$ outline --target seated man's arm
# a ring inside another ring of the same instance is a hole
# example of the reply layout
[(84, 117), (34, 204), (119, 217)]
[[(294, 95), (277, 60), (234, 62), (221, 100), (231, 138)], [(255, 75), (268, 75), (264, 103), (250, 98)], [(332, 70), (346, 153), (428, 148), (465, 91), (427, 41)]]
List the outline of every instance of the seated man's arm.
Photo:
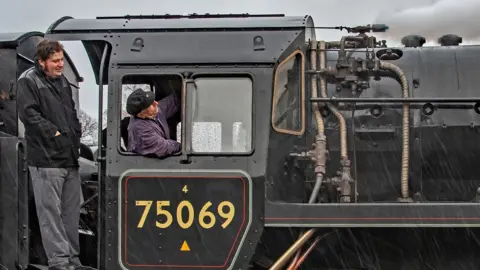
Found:
[(137, 130), (138, 142), (138, 150), (139, 154), (146, 155), (154, 155), (158, 157), (163, 157), (171, 155), (181, 150), (181, 144), (176, 141), (166, 139), (159, 135), (155, 133), (154, 129), (150, 127), (143, 127)]
[(167, 119), (174, 115), (179, 109), (180, 105), (180, 101), (175, 91), (172, 91), (172, 93), (159, 101), (158, 106), (159, 112), (163, 113)]

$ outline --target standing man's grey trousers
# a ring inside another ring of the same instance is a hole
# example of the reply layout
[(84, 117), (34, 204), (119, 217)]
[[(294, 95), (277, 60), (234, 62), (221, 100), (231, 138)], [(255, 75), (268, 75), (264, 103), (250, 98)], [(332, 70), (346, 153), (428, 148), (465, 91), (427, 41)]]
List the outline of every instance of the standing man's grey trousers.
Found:
[(50, 267), (58, 264), (71, 263), (77, 265), (81, 265), (78, 256), (80, 251), (78, 227), (79, 223), (81, 199), (81, 183), (78, 168), (44, 168), (29, 166), (39, 223), (43, 245), (48, 259), (48, 263)]

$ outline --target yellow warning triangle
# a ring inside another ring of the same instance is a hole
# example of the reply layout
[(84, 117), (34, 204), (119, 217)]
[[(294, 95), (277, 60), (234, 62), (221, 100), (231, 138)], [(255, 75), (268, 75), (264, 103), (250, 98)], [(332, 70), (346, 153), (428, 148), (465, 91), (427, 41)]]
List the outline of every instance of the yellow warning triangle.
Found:
[(182, 244), (180, 251), (190, 251), (190, 249), (186, 241), (186, 239)]

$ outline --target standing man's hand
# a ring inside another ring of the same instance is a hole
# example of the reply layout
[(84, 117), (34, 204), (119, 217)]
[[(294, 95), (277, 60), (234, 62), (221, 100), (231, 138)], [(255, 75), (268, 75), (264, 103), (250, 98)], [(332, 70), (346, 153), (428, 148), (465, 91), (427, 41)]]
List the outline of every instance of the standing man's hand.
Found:
[(59, 136), (60, 134), (60, 132), (58, 130), (55, 135), (55, 136)]

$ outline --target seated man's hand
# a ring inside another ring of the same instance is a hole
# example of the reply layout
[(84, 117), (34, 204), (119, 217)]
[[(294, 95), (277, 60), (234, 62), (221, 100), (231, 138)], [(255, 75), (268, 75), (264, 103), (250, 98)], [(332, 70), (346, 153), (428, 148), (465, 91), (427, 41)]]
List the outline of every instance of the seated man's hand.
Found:
[(176, 145), (176, 148), (174, 152), (175, 153), (177, 153), (181, 151), (182, 149), (181, 143), (176, 142), (175, 147)]

